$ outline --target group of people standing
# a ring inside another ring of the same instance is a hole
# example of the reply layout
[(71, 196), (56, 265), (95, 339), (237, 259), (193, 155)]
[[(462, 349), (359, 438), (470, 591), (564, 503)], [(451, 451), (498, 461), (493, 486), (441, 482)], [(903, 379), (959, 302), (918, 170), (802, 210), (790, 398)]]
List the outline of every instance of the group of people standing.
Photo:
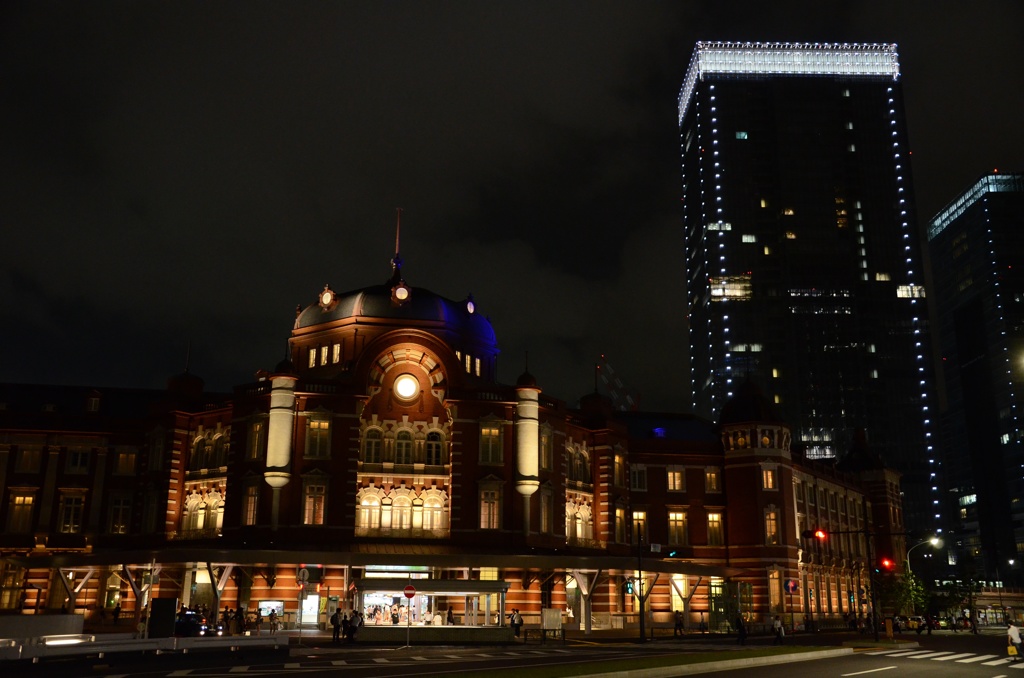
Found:
[(335, 644), (340, 644), (343, 640), (347, 643), (355, 642), (358, 631), (364, 624), (364, 617), (359, 611), (353, 611), (350, 619), (348, 612), (343, 612), (337, 608), (330, 618), (330, 623), (333, 630), (333, 635), (332, 639)]

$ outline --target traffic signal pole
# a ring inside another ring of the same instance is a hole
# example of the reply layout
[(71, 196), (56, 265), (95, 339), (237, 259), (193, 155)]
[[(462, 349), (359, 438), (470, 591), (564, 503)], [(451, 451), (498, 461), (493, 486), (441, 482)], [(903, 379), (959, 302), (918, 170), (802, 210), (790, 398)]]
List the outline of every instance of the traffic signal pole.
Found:
[[(868, 580), (871, 593), (871, 610), (874, 641), (880, 641), (877, 596), (874, 573), (874, 553), (873, 542), (876, 535), (869, 527), (862, 530), (827, 531), (819, 529), (803, 531), (801, 535), (805, 538), (813, 538), (815, 542), (815, 550), (817, 554), (817, 544), (827, 539), (829, 533), (834, 534), (862, 534), (866, 537), (867, 547)], [(808, 604), (812, 601), (808, 597)]]

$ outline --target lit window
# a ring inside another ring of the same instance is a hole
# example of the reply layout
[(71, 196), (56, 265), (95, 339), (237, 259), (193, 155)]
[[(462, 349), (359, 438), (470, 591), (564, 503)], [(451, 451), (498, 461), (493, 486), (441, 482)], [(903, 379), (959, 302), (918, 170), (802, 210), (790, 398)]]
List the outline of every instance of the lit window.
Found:
[(474, 371), (476, 376), (480, 376), (481, 368), (481, 362), (479, 358), (475, 358), (474, 361)]
[(686, 511), (671, 511), (668, 516), (669, 530), (669, 544), (680, 546), (688, 544), (687, 515)]
[(778, 522), (778, 513), (774, 510), (769, 510), (765, 512), (765, 543), (768, 545), (775, 545), (779, 544)]
[(7, 528), (7, 532), (12, 533), (27, 533), (31, 531), (32, 527), (32, 517), (34, 498), (34, 493), (16, 492), (12, 492), (10, 496)]
[(626, 537), (625, 510), (622, 508), (615, 508), (615, 539), (616, 543), (625, 543)]
[(780, 372), (778, 368), (773, 368), (772, 370), (772, 374), (773, 378), (779, 378)]
[(870, 370), (870, 378), (874, 379), (878, 379), (879, 378), (879, 374), (877, 369), (874, 369)]
[(249, 459), (256, 459), (260, 457), (263, 451), (263, 446), (265, 442), (264, 431), (264, 422), (255, 422), (251, 424), (249, 431), (249, 437), (247, 450)]
[(120, 475), (129, 475), (135, 473), (136, 455), (135, 451), (119, 451), (116, 455), (114, 473)]
[(308, 364), (308, 368), (314, 368), (316, 365), (316, 360), (317, 350), (318, 349), (314, 348), (309, 349)]
[(637, 545), (638, 541), (647, 541), (646, 512), (640, 511), (634, 511), (632, 514), (633, 526), (632, 543)]
[(777, 394), (774, 397), (774, 403), (777, 404), (781, 404), (781, 396)]
[(737, 300), (744, 299), (748, 299), (752, 297), (751, 275), (737, 275), (735, 276), (725, 276), (718, 278), (709, 278), (709, 285), (712, 301), (720, 301), (730, 299)]
[(705, 488), (707, 492), (717, 492), (721, 490), (720, 486), (719, 469), (717, 468), (709, 468), (705, 470)]
[(668, 471), (668, 491), (684, 491), (684, 470), (680, 469)]
[(846, 124), (846, 128), (847, 130), (851, 130), (855, 127), (853, 127), (853, 123), (850, 121), (849, 120)]
[(466, 354), (465, 359), (465, 369), (466, 373), (470, 373), (471, 371), (471, 356), (468, 354)]
[(723, 533), (722, 514), (717, 512), (707, 513), (708, 541), (708, 546), (721, 546), (724, 542)]
[(319, 483), (315, 483), (307, 482), (304, 487), (304, 515), (303, 522), (307, 525), (324, 525), (324, 520), (326, 493), (326, 485)]
[(541, 427), (539, 433), (540, 463), (541, 469), (548, 470), (552, 469), (553, 459), (553, 438), (551, 430), (546, 427)]
[(625, 470), (625, 459), (623, 455), (615, 455), (614, 459), (613, 480), (614, 485), (621, 487), (625, 486), (626, 471)]
[(748, 139), (748, 133), (745, 131), (737, 131), (735, 134), (735, 138), (738, 140), (744, 140)]
[(380, 528), (381, 522), (380, 498), (371, 494), (367, 494), (361, 498), (357, 511), (356, 521), (356, 527), (366, 529), (376, 529)]
[(843, 90), (842, 95), (844, 97), (849, 97), (851, 96), (850, 91), (848, 88)]
[(786, 239), (792, 240), (796, 239), (797, 236), (796, 236), (795, 232), (791, 231), (787, 231), (785, 234)]
[(782, 211), (785, 216), (793, 216), (795, 213), (793, 209), (791, 208), (786, 208)]
[(855, 145), (853, 144), (849, 144), (847, 148), (848, 152), (855, 152)]
[(775, 469), (762, 469), (762, 489), (771, 490), (777, 489), (776, 477), (776, 473)]
[(768, 203), (766, 199), (761, 199), (760, 202), (760, 207), (762, 208), (766, 208), (768, 207)]
[(394, 530), (402, 530), (406, 531), (412, 529), (412, 505), (409, 497), (399, 496), (394, 501), (392, 505), (391, 518), (391, 528)]
[(329, 420), (321, 418), (309, 418), (307, 424), (305, 454), (307, 458), (328, 458), (330, 453), (330, 424)]
[(910, 284), (912, 285), (901, 285), (897, 287), (897, 297), (902, 298), (926, 298), (925, 289), (923, 286)]
[(495, 530), (500, 528), (500, 492), (496, 489), (486, 489), (480, 491), (480, 529), (491, 529)]
[(432, 496), (425, 498), (423, 506), (423, 512), (422, 525), (425, 530), (441, 530), (445, 528), (444, 521), (444, 516), (443, 501), (440, 497)]
[(257, 521), (258, 498), (259, 488), (256, 484), (246, 486), (243, 498), (242, 515), (243, 525), (255, 525)]
[(502, 461), (502, 454), (500, 434), (500, 429), (498, 425), (490, 424), (480, 426), (480, 463), (485, 464), (500, 464)]
[(337, 343), (333, 345), (332, 354), (332, 363), (336, 364), (340, 362), (341, 349), (341, 345)]
[(765, 256), (769, 256), (771, 254), (771, 250), (769, 246), (765, 246), (763, 251)]
[(328, 347), (323, 345), (320, 349), (320, 365), (327, 365), (328, 353)]
[(755, 243), (757, 240), (756, 235), (750, 234), (742, 234), (742, 242), (747, 243)]

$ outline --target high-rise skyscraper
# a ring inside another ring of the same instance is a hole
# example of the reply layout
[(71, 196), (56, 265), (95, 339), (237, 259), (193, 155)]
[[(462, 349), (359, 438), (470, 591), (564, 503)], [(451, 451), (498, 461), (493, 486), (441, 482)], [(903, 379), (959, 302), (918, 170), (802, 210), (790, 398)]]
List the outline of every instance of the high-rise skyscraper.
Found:
[(992, 174), (983, 177), (928, 222), (927, 236), (933, 271), (936, 320), (935, 336), (940, 348), (945, 398), (941, 435), (953, 512), (954, 553), (974, 560), (967, 566), (990, 579), (1009, 578), (1012, 570), (1020, 570), (1019, 548), (1024, 544), (1024, 435), (1019, 404), (1024, 387), (1024, 174)]
[(696, 47), (678, 101), (683, 180), (687, 289), (694, 407), (699, 414), (713, 418), (742, 381), (752, 379), (774, 398), (809, 458), (843, 457), (860, 429), (866, 433), (870, 449), (903, 474), (905, 523), (912, 528), (931, 529), (941, 513), (937, 479), (939, 465), (929, 435), (933, 395), (920, 235), (917, 227), (896, 45), (890, 44), (699, 43)]

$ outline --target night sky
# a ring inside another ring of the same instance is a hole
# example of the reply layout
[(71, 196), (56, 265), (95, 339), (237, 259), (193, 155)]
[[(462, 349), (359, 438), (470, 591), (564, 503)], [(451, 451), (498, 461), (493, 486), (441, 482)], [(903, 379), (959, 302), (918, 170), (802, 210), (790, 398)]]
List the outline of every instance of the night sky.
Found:
[(223, 391), (281, 360), (297, 304), (309, 305), (326, 283), (339, 292), (382, 283), (390, 276), (396, 207), (403, 207), (401, 246), (406, 281), (455, 300), (472, 294), (498, 332), (500, 378), (511, 383), (523, 369), (524, 354), (545, 392), (571, 402), (594, 388), (593, 361), (602, 352), (648, 409), (689, 410), (676, 97), (696, 40), (899, 43), (920, 221), (926, 221), (985, 171), (1024, 171), (1024, 3), (1018, 2), (517, 2), (5, 2), (0, 10), (0, 381), (161, 388), (169, 375), (183, 371), (191, 343), (191, 371)]

